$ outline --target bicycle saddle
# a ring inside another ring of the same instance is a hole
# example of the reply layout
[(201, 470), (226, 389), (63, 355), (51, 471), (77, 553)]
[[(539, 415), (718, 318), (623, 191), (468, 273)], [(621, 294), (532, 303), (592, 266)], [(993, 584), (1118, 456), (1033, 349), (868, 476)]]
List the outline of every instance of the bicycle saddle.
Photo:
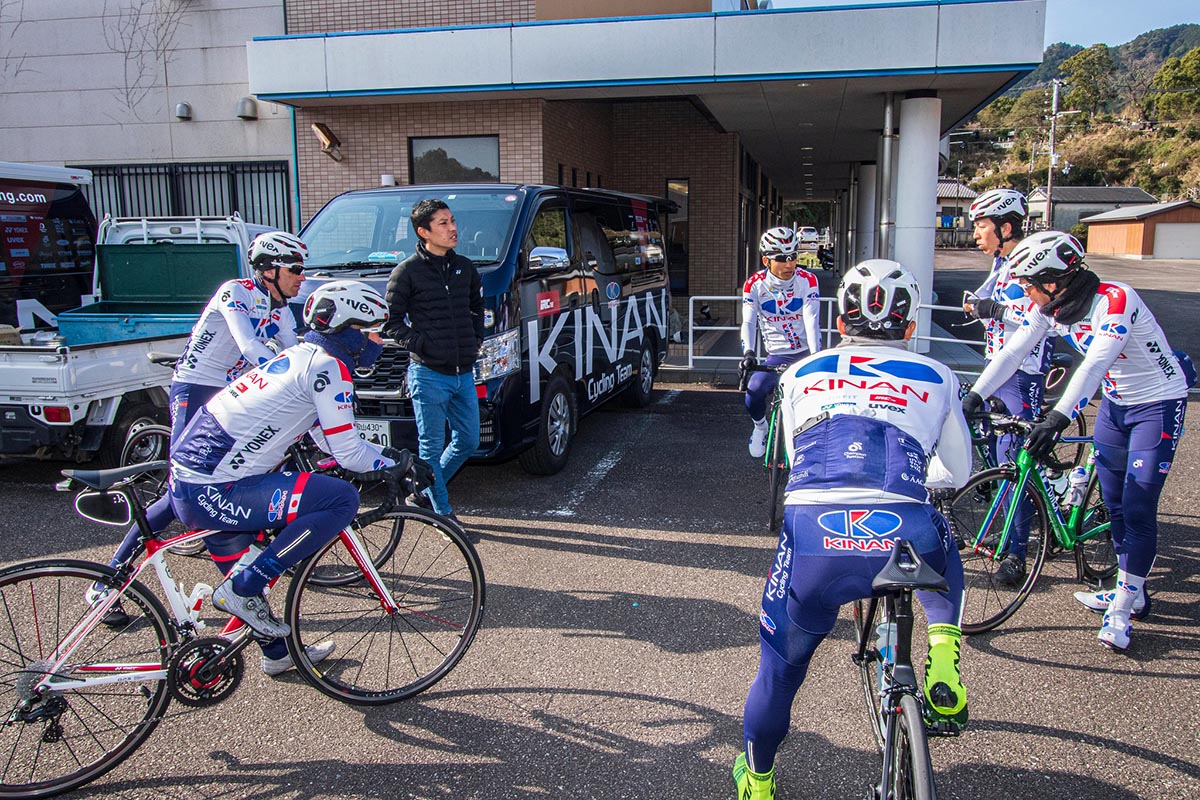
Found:
[(167, 461), (152, 461), (129, 466), (105, 470), (80, 470), (70, 469), (62, 470), (61, 474), (90, 488), (101, 491), (106, 490), (126, 479), (145, 472), (166, 469), (169, 465)]
[(944, 577), (932, 568), (921, 559), (910, 541), (898, 538), (888, 562), (872, 580), (872, 590), (877, 594), (885, 594), (900, 591), (926, 590), (939, 591), (948, 591), (948, 584)]

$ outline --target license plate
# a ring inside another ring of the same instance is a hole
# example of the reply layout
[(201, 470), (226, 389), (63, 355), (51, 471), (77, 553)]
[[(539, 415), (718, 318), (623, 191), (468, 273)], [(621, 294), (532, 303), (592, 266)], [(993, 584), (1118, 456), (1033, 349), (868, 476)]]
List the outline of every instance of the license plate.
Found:
[(390, 422), (386, 420), (364, 419), (356, 419), (356, 426), (360, 436), (367, 441), (383, 447), (391, 446), (390, 428)]

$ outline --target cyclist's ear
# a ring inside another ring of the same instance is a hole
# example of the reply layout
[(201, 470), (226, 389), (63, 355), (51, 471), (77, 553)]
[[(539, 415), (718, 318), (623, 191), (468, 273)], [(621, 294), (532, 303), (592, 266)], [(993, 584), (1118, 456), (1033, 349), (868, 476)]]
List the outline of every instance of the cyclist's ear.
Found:
[(845, 324), (843, 318), (839, 315), (836, 321), (838, 333), (843, 336), (847, 335), (846, 334)]
[(909, 341), (915, 332), (916, 322), (912, 320), (908, 325), (905, 331), (904, 337), (904, 341)]

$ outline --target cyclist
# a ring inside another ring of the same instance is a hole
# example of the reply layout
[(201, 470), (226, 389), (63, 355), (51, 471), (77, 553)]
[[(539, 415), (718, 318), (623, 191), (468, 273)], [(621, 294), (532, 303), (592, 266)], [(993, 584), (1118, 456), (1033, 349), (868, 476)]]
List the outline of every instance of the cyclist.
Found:
[[(767, 354), (763, 363), (768, 366), (788, 365), (822, 348), (819, 323), (819, 293), (817, 279), (812, 273), (796, 267), (798, 242), (794, 231), (787, 227), (774, 227), (765, 232), (760, 239), (761, 262), (764, 268), (750, 276), (744, 285), (740, 336), (743, 358), (738, 367), (741, 379), (757, 362), (755, 351), (761, 326), (763, 347)], [(758, 458), (765, 454), (767, 427), (767, 403), (777, 385), (777, 375), (769, 372), (749, 373), (745, 398), (746, 409), (755, 425), (749, 443), (750, 456)]]
[[(382, 450), (358, 436), (352, 408), (352, 369), (369, 368), (383, 351), (378, 329), (387, 318), (387, 305), (376, 290), (356, 281), (333, 281), (318, 288), (307, 300), (302, 317), (310, 329), (301, 342), (233, 382), (198, 411), (183, 431), (171, 452), (171, 502), (180, 520), (191, 528), (219, 528), (228, 532), (207, 537), (215, 558), (244, 551), (260, 529), (283, 527), (268, 547), (218, 586), (212, 596), (214, 606), (245, 621), (259, 635), (277, 640), (289, 634), (289, 627), (274, 617), (263, 594), (264, 588), (287, 569), (324, 546), (352, 521), (360, 505), (357, 490), (349, 482), (326, 475), (304, 472), (275, 471), (291, 444), (308, 433), (345, 468), (360, 473), (412, 464), (407, 451)], [(328, 655), (332, 642), (320, 643), (319, 658)]]
[[(985, 359), (992, 360), (1021, 325), (1033, 303), (1012, 277), (1008, 258), (1020, 239), (1028, 208), (1025, 196), (1013, 189), (999, 188), (980, 194), (970, 206), (969, 217), (973, 225), (974, 241), (980, 250), (993, 256), (993, 265), (986, 279), (964, 303), (964, 311), (985, 322), (986, 336)], [(1049, 338), (1043, 337), (1012, 376), (994, 393), (1008, 414), (1030, 421), (1041, 410), (1045, 388), (1045, 374), (1049, 368), (1053, 345)], [(999, 582), (1011, 586), (1020, 586), (1026, 578), (1025, 556), (1033, 510), (1031, 504), (1027, 504), (1017, 518), (1009, 553), (997, 567), (996, 577)], [(1016, 433), (989, 436), (989, 448), (995, 463), (1014, 461), (1021, 442)]]
[[(172, 446), (195, 412), (224, 386), (247, 370), (273, 358), (275, 351), (297, 344), (294, 316), (288, 307), (288, 300), (296, 296), (304, 280), (303, 271), (308, 249), (298, 237), (282, 231), (270, 231), (257, 236), (251, 243), (248, 255), (254, 274), (254, 279), (232, 279), (220, 285), (202, 312), (176, 365), (169, 392)], [(176, 517), (165, 495), (146, 509), (147, 521), (154, 532), (163, 531)], [(128, 560), (139, 540), (139, 529), (133, 525), (108, 563), (114, 568)], [(105, 617), (105, 623), (116, 628), (128, 623), (128, 618), (118, 602)], [(93, 587), (87, 598), (93, 604), (104, 597), (103, 587)]]
[(917, 592), (927, 616), (930, 647), (923, 680), (927, 715), (962, 727), (968, 720), (967, 695), (958, 670), (961, 631), (958, 623), (964, 582), (961, 561), (944, 519), (929, 502), (927, 488), (962, 487), (970, 477), (971, 435), (959, 407), (958, 381), (949, 367), (905, 349), (915, 327), (920, 292), (914, 275), (895, 261), (872, 258), (847, 272), (838, 289), (840, 343), (837, 347), (801, 360), (782, 374), (783, 429), (793, 465), (785, 495), (784, 521), (775, 560), (764, 590), (760, 614), (760, 663), (744, 711), (745, 751), (736, 759), (733, 772), (740, 800), (775, 798), (774, 757), (788, 730), (793, 699), (805, 677), (812, 654), (834, 626), (841, 604), (872, 595), (871, 580), (886, 563), (897, 537), (911, 540), (923, 559), (947, 578), (948, 593)]
[(1025, 447), (1036, 458), (1049, 452), (1057, 439), (1103, 383), (1103, 395), (1095, 422), (1094, 439), (1101, 492), (1109, 511), (1113, 543), (1119, 557), (1117, 590), (1095, 594), (1080, 592), (1075, 596), (1091, 609), (1106, 612), (1097, 638), (1108, 648), (1127, 650), (1131, 634), (1130, 616), (1146, 609), (1145, 585), (1157, 548), (1157, 504), (1183, 429), (1187, 390), (1195, 375), (1189, 360), (1174, 354), (1153, 314), (1133, 289), (1124, 283), (1103, 281), (1086, 267), (1082, 245), (1069, 234), (1049, 230), (1024, 239), (1010, 255), (1012, 272), (1036, 306), (1002, 352), (989, 364), (962, 403), (969, 413), (1008, 378), (1049, 329), (1059, 334), (1084, 356), (1056, 406), (1030, 432)]

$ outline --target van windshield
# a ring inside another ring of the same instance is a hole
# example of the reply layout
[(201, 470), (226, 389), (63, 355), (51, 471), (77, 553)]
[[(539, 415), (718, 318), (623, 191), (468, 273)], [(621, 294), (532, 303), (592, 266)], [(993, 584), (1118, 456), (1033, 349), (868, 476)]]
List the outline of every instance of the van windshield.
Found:
[(414, 187), (410, 189), (376, 190), (349, 193), (334, 199), (305, 226), (300, 235), (309, 249), (308, 268), (367, 268), (376, 263), (385, 269), (415, 253), (417, 238), (410, 221), (412, 205), (424, 199), (435, 198), (445, 201), (457, 221), (458, 241), (455, 251), (479, 265), (498, 263), (507, 252), (524, 196), (524, 190), (508, 187), (486, 188)]

